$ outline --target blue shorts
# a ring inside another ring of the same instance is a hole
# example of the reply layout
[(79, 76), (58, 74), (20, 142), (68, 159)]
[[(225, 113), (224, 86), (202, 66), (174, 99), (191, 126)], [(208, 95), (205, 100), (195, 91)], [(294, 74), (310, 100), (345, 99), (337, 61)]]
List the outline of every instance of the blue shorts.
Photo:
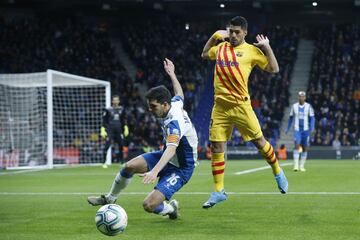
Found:
[(310, 140), (310, 131), (308, 130), (306, 131), (294, 131), (294, 138), (295, 144), (300, 144), (306, 147), (307, 146), (309, 146)]
[[(158, 173), (159, 180), (157, 184), (154, 188), (160, 191), (165, 196), (166, 200), (170, 200), (173, 195), (182, 188), (182, 186), (186, 184), (190, 179), (193, 173), (194, 167), (183, 168), (179, 168), (169, 163)], [(145, 159), (147, 163), (148, 170), (153, 169), (160, 159), (164, 151), (156, 151), (154, 152), (146, 153), (142, 155)]]

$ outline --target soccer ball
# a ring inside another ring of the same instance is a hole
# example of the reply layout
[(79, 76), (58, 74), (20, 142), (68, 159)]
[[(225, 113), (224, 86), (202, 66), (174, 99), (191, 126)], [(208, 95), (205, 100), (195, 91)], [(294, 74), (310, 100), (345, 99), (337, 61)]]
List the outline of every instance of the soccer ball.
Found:
[(114, 236), (124, 231), (127, 225), (127, 223), (128, 219), (127, 214), (124, 209), (120, 206), (115, 204), (109, 204), (102, 206), (97, 212), (95, 217), (95, 221), (97, 229), (102, 233), (109, 236)]

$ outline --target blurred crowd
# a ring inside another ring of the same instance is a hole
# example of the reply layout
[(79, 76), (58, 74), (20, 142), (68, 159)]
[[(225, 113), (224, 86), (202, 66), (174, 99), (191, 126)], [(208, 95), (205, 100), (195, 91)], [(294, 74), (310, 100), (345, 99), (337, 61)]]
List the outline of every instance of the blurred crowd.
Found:
[(360, 24), (354, 24), (352, 25), (335, 25), (331, 27), (321, 29), (317, 34), (315, 41), (316, 45), (313, 60), (311, 73), (308, 90), (310, 103), (314, 106), (316, 121), (315, 134), (312, 140), (312, 145), (318, 145), (327, 146), (340, 143), (343, 146), (349, 146), (360, 145), (360, 133), (359, 129), (360, 123), (360, 58)]
[(184, 108), (192, 115), (194, 108), (197, 104), (197, 96), (208, 75), (208, 69), (200, 57), (204, 43), (207, 41), (209, 32), (205, 30), (207, 25), (203, 24), (189, 25), (189, 29), (185, 29), (184, 24), (176, 20), (172, 20), (165, 16), (160, 19), (156, 19), (124, 26), (122, 29), (123, 39), (123, 43), (129, 55), (138, 68), (135, 81), (144, 84), (148, 87), (152, 87), (163, 84), (172, 90), (170, 79), (164, 72), (163, 67), (163, 61), (165, 57), (170, 59), (175, 63), (177, 77), (182, 85), (186, 99)]
[[(171, 89), (171, 83), (163, 69), (163, 60), (166, 56), (175, 62), (177, 75), (185, 91), (185, 108), (192, 117), (199, 107), (198, 101), (204, 87), (213, 70), (211, 63), (201, 60), (200, 56), (203, 46), (216, 27), (204, 23), (190, 24), (187, 29), (182, 22), (165, 17), (160, 20), (153, 19), (148, 21), (124, 26), (120, 28), (122, 44), (137, 67), (135, 83), (130, 78), (125, 69), (116, 56), (110, 41), (107, 24), (84, 24), (72, 17), (60, 20), (37, 17), (37, 18), (6, 22), (0, 18), (0, 73), (14, 73), (41, 72), (47, 69), (53, 69), (78, 75), (110, 81), (112, 86), (112, 94), (120, 94), (122, 103), (125, 107), (130, 134), (126, 140), (129, 147), (157, 148), (162, 143), (162, 135), (155, 118), (149, 114), (137, 88), (136, 83), (151, 87), (163, 83)], [(312, 141), (314, 145), (331, 145), (334, 140), (338, 140), (345, 146), (359, 144), (359, 116), (360, 40), (360, 25), (347, 25), (345, 26), (336, 26), (318, 31), (309, 87), (309, 99), (315, 110), (317, 120), (315, 137)], [(284, 109), (289, 103), (289, 91), (290, 79), (295, 60), (298, 41), (298, 31), (294, 28), (278, 26), (268, 29), (262, 29), (250, 24), (247, 42), (251, 43), (255, 42), (255, 35), (260, 32), (268, 35), (280, 67), (280, 74), (271, 74), (255, 69), (249, 79), (249, 89), (254, 110), (258, 117), (265, 136), (275, 146), (278, 139), (281, 120), (284, 114)], [(239, 132), (235, 130), (230, 145), (244, 145)], [(97, 141), (93, 134), (92, 141)]]

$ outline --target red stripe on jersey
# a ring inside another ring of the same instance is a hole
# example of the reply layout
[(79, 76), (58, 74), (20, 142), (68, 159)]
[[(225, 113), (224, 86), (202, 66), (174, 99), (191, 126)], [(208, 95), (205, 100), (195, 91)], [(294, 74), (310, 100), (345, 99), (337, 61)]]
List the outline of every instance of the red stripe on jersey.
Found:
[[(239, 73), (244, 84), (245, 87), (246, 85), (246, 84), (241, 71), (239, 67), (240, 66), (235, 65), (235, 67)], [(236, 60), (234, 49), (235, 48), (230, 48), (230, 49), (232, 56), (233, 61), (235, 62)]]
[[(229, 92), (234, 98), (237, 102), (237, 99), (228, 86), (227, 86), (222, 78), (220, 73), (219, 70), (218, 64), (216, 64), (215, 68), (216, 74), (218, 78), (222, 84)], [(218, 52), (218, 58), (216, 59), (219, 59), (220, 49)]]
[[(242, 98), (242, 94), (241, 94), (233, 83), (228, 75), (225, 70), (224, 66), (220, 66), (221, 71), (225, 77), (227, 81), (228, 82), (229, 82), (232, 87), (232, 89), (234, 89), (237, 94)], [(225, 53), (226, 47), (221, 46), (219, 50), (219, 53), (221, 53), (221, 50), (224, 49), (223, 53), (224, 57), (226, 55)], [(218, 58), (219, 61), (221, 61), (220, 56)], [(225, 62), (226, 64), (226, 61)]]
[[(236, 77), (233, 71), (231, 66), (229, 65), (231, 64), (228, 64), (228, 68), (233, 80), (238, 86), (241, 93), (241, 97), (243, 101), (243, 95), (244, 97), (243, 89), (246, 93), (246, 91), (239, 82), (238, 82)], [(225, 63), (229, 63), (228, 54), (227, 56), (226, 50), (228, 46), (227, 47), (227, 43), (225, 43), (225, 45), (223, 53), (225, 61)], [(235, 66), (236, 66), (235, 61), (233, 61)], [(231, 48), (230, 49), (231, 51)]]

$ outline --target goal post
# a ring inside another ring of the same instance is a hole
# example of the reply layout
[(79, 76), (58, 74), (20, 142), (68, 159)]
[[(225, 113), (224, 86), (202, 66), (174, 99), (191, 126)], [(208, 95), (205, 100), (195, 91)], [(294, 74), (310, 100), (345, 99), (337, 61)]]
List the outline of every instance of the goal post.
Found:
[[(46, 70), (48, 72), (16, 74), (0, 74), (0, 168), (51, 168), (57, 165), (98, 164), (103, 162), (103, 149), (104, 145), (98, 134), (101, 126), (103, 109), (110, 106), (111, 91), (109, 82), (70, 74), (53, 70)], [(107, 162), (111, 162), (109, 153), (107, 153)]]

